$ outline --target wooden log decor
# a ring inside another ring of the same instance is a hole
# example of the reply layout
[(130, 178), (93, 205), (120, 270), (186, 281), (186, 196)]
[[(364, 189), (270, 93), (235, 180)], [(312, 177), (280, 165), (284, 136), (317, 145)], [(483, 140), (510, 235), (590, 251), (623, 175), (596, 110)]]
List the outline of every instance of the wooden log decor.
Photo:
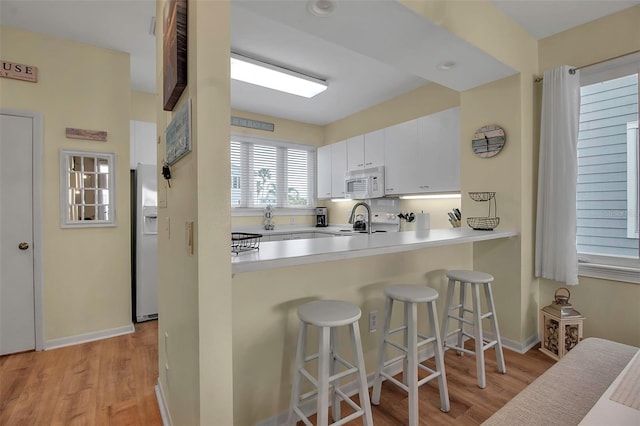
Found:
[(37, 83), (37, 67), (30, 65), (20, 64), (2, 60), (0, 68), (0, 77), (19, 80), (24, 81)]
[(67, 138), (106, 142), (107, 138), (107, 131), (98, 131), (81, 129), (71, 128), (66, 128), (66, 136)]

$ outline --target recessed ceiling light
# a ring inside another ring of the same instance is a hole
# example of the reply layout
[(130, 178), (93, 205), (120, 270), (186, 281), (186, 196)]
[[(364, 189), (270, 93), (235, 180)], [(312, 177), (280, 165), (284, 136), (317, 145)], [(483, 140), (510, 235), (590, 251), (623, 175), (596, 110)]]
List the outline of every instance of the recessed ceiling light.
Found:
[(440, 63), (435, 67), (439, 70), (446, 71), (451, 69), (455, 67), (456, 66), (456, 62), (452, 61), (445, 61)]
[(307, 3), (307, 7), (310, 13), (316, 16), (321, 17), (326, 17), (331, 15), (334, 13), (338, 6), (336, 2), (331, 0), (309, 0)]

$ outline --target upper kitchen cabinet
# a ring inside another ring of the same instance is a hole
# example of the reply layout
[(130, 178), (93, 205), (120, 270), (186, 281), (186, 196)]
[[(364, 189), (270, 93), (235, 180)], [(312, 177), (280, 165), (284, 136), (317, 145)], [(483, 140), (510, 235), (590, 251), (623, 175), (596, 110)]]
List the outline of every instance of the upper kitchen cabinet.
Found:
[(395, 125), (384, 129), (384, 154), (385, 176), (385, 194), (388, 195), (412, 193), (418, 192), (418, 164), (417, 160), (418, 148), (418, 127), (417, 120), (412, 120), (407, 122)]
[(443, 192), (460, 191), (460, 108), (456, 107), (417, 119), (418, 151), (417, 159), (418, 163), (417, 172), (417, 178), (418, 192)]
[(332, 198), (345, 198), (345, 174), (347, 171), (347, 141), (345, 140), (330, 145), (331, 147), (331, 178)]
[(332, 178), (331, 174), (332, 172), (331, 153), (332, 149), (330, 145), (317, 148), (317, 195), (319, 199), (327, 199), (332, 197)]
[(381, 166), (385, 164), (384, 151), (384, 129), (383, 129), (354, 137), (347, 140), (347, 170), (349, 171)]

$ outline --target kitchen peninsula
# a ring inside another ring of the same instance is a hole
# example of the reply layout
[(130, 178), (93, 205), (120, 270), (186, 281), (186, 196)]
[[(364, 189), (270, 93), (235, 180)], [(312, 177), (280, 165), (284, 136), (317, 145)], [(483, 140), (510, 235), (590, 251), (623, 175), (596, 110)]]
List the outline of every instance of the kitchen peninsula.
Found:
[(447, 245), (468, 243), (513, 237), (518, 234), (514, 231), (480, 231), (467, 228), (432, 229), (433, 230), (367, 234), (359, 233), (340, 234), (344, 229), (326, 229), (325, 233), (341, 236), (334, 238), (318, 238), (296, 239), (285, 241), (262, 242), (259, 250), (240, 253), (232, 256), (232, 274), (308, 264), (321, 262), (403, 252), (432, 247)]
[[(442, 314), (447, 282), (444, 272), (449, 269), (474, 269), (474, 253), (481, 253), (501, 264), (503, 253), (515, 250), (520, 243), (519, 233), (514, 231), (475, 231), (465, 227), (456, 229), (432, 229), (424, 234), (414, 231), (362, 234), (357, 233), (325, 238), (261, 242), (259, 249), (232, 255), (232, 305), (234, 399), (246, 402), (234, 413), (236, 425), (264, 425), (285, 424), (291, 391), (291, 374), (294, 364), (299, 320), (297, 316), (298, 307), (311, 300), (331, 299), (348, 301), (360, 307), (363, 316), (359, 320), (367, 374), (371, 375), (375, 369), (380, 323), (371, 327), (370, 314), (381, 315), (384, 308), (384, 290), (387, 285), (400, 283), (428, 286), (439, 292), (438, 315)], [(500, 268), (485, 270), (495, 276), (494, 296), (499, 317), (513, 302), (510, 289), (519, 286), (519, 282), (508, 281)], [(395, 325), (401, 321), (402, 309), (396, 309), (392, 315)], [(323, 233), (333, 230), (343, 235), (339, 227), (318, 228)], [(421, 327), (426, 319), (425, 313), (419, 312)]]

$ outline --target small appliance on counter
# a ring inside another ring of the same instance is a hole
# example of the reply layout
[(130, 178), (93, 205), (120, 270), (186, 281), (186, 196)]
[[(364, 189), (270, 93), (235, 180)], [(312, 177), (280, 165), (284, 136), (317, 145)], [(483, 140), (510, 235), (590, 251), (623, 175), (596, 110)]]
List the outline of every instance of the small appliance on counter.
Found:
[(316, 227), (327, 227), (329, 222), (328, 221), (328, 209), (325, 207), (317, 207), (316, 210)]

